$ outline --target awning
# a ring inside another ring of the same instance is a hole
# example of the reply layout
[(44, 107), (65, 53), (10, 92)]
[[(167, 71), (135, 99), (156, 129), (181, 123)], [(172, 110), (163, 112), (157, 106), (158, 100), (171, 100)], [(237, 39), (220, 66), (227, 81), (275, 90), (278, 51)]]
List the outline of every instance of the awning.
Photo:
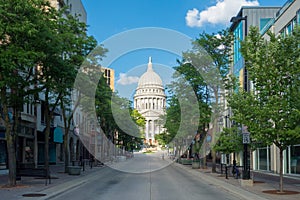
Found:
[(57, 127), (54, 129), (53, 142), (59, 143), (63, 143), (63, 132), (61, 128)]

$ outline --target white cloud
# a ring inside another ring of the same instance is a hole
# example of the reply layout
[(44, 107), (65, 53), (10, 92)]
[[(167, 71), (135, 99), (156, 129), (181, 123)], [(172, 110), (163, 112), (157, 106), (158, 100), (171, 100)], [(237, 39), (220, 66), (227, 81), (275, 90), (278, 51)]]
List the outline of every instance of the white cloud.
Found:
[(124, 85), (128, 85), (136, 83), (138, 83), (139, 77), (135, 76), (126, 76), (128, 75), (124, 73), (120, 73), (120, 77), (117, 81), (118, 84)]
[(198, 9), (194, 8), (192, 10), (188, 10), (188, 11), (185, 18), (187, 26), (194, 27), (201, 27), (205, 24), (207, 23), (214, 24), (228, 24), (232, 16), (235, 16), (238, 12), (240, 10), (241, 6), (258, 6), (259, 4), (258, 0), (217, 0), (217, 1), (216, 5), (207, 8), (207, 9), (200, 12)]

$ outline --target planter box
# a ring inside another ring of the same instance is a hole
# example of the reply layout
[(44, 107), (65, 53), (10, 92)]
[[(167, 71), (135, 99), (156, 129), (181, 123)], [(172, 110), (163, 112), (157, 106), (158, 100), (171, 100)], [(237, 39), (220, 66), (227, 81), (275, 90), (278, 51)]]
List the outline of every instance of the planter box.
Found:
[(79, 166), (69, 166), (68, 169), (68, 174), (71, 175), (80, 175), (81, 173), (81, 167)]
[(193, 161), (192, 164), (192, 169), (199, 169), (200, 167), (200, 160), (198, 161)]
[(188, 159), (181, 159), (181, 164), (186, 165), (192, 165), (192, 160)]
[(253, 180), (251, 179), (246, 180), (240, 179), (239, 181), (242, 187), (246, 187), (244, 186), (249, 187), (249, 186), (252, 187), (253, 185)]
[(122, 161), (126, 161), (126, 156), (116, 156), (116, 160), (122, 162)]

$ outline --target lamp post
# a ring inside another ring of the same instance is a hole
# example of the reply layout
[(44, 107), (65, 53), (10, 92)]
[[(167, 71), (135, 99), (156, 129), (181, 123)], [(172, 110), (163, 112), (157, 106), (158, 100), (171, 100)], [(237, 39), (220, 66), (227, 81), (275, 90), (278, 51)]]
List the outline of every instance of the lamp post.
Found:
[[(244, 147), (243, 158), (243, 179), (250, 179), (250, 169), (248, 161), (248, 145), (250, 142), (250, 138), (249, 131), (248, 133), (243, 125), (242, 125), (243, 143)], [(236, 17), (232, 17), (230, 21), (231, 22), (234, 24), (238, 24), (240, 22), (244, 20), (244, 35), (246, 38), (247, 34), (247, 16), (241, 17), (243, 16), (234, 16)], [(247, 70), (245, 65), (244, 68), (244, 85), (243, 87), (246, 92), (249, 91), (248, 84), (248, 75)], [(232, 26), (235, 27), (236, 27), (236, 25)]]
[(243, 179), (250, 179), (250, 169), (249, 164), (251, 163), (248, 163), (248, 145), (250, 142), (250, 136), (249, 132), (247, 132), (245, 127), (243, 126), (242, 125), (242, 130), (243, 140), (244, 148), (243, 165)]

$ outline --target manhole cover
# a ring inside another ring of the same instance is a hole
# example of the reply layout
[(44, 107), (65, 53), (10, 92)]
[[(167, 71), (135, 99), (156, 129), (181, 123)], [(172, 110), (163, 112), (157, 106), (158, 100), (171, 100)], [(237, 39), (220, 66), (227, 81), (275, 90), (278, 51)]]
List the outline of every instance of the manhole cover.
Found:
[(38, 193), (28, 193), (26, 194), (21, 195), (24, 197), (39, 197), (46, 196), (46, 194)]
[(253, 181), (253, 183), (266, 183), (263, 181)]

